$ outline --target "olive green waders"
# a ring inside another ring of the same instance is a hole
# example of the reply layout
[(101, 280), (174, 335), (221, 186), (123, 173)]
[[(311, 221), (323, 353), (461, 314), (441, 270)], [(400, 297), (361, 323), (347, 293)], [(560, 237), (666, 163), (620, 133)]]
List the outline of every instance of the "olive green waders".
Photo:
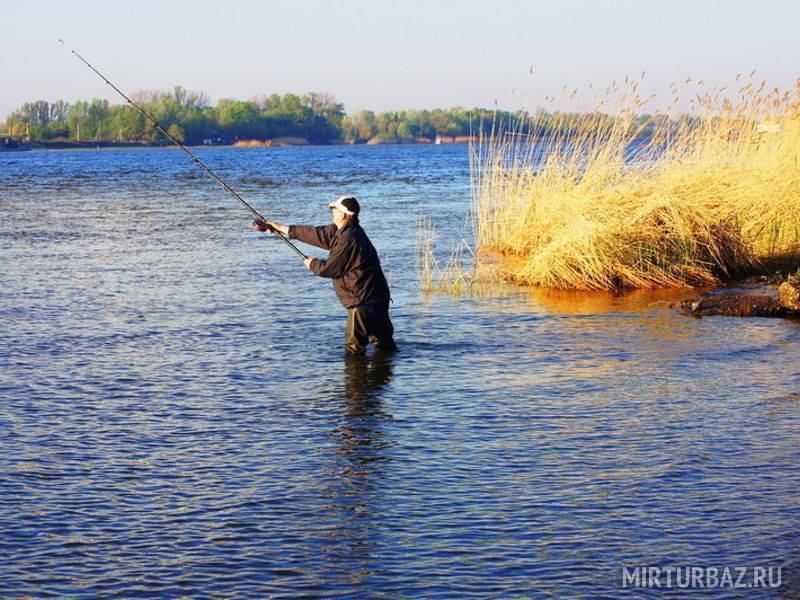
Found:
[(388, 314), (388, 306), (385, 311), (366, 310), (360, 306), (347, 308), (348, 312), (345, 334), (345, 347), (348, 353), (354, 355), (363, 355), (366, 350), (366, 345), (371, 341), (377, 350), (393, 353), (397, 348), (393, 338), (393, 326)]

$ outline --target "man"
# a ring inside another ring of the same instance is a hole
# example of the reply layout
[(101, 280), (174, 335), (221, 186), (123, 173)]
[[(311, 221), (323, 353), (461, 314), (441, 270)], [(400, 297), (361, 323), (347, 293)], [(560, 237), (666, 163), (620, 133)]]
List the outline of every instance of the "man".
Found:
[(288, 226), (274, 222), (255, 220), (252, 225), (254, 229), (264, 232), (279, 232), (283, 235), (330, 251), (327, 259), (306, 258), (304, 262), (306, 267), (316, 275), (332, 279), (334, 289), (340, 301), (348, 312), (345, 336), (345, 348), (349, 355), (365, 355), (367, 342), (373, 342), (377, 350), (388, 352), (397, 350), (393, 338), (393, 327), (388, 312), (390, 297), (388, 285), (382, 270), (377, 252), (359, 223), (360, 206), (355, 197), (343, 196), (329, 204), (333, 218), (333, 223), (325, 226), (297, 225)]

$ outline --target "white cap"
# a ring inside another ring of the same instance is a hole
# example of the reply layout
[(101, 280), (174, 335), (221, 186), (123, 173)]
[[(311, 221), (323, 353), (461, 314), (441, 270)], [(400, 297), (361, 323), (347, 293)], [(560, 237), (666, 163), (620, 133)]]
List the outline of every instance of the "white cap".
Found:
[(336, 208), (345, 214), (353, 216), (358, 214), (360, 211), (360, 207), (358, 202), (354, 196), (342, 196), (327, 206), (332, 209)]

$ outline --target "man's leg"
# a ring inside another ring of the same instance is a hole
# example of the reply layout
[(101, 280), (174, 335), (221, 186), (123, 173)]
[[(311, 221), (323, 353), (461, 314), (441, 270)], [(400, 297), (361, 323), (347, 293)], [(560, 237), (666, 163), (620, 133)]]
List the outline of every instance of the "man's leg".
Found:
[(373, 334), (370, 338), (373, 342), (376, 349), (386, 352), (393, 352), (398, 349), (393, 339), (394, 328), (390, 319), (387, 306), (386, 311), (382, 318), (376, 323), (374, 329), (370, 332)]
[(368, 314), (356, 307), (348, 308), (348, 313), (345, 334), (345, 348), (349, 355), (364, 355), (366, 350), (365, 346), (368, 342)]

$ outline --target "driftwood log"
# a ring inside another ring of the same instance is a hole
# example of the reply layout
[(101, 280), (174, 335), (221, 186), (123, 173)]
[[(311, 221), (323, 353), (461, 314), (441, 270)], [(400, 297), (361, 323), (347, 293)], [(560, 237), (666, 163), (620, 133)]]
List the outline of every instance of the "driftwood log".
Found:
[(702, 297), (681, 301), (671, 306), (683, 314), (696, 317), (721, 315), (726, 316), (755, 317), (800, 317), (800, 276), (790, 276), (779, 288), (777, 298), (765, 295), (722, 295), (707, 297)]
[(791, 314), (800, 314), (789, 310), (778, 302), (775, 298), (768, 296), (744, 295), (734, 295), (732, 296), (720, 296), (709, 298), (698, 298), (682, 301), (673, 305), (680, 313), (692, 316), (713, 316), (717, 315), (747, 317), (785, 317)]

